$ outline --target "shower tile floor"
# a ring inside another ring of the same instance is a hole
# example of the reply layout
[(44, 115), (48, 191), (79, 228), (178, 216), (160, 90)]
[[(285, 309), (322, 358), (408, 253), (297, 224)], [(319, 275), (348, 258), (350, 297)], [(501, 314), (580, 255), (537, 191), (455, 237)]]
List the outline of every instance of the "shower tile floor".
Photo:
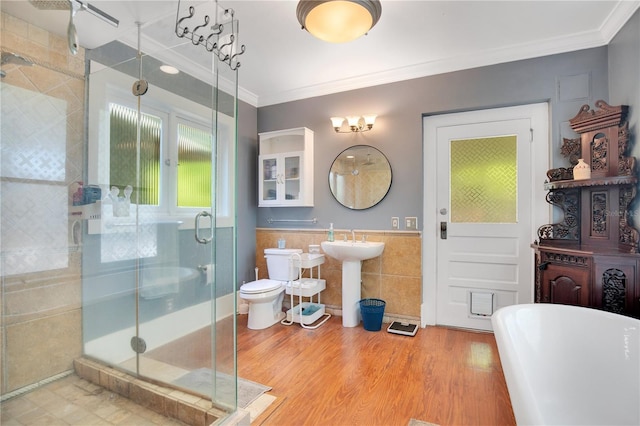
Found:
[(146, 408), (138, 405), (127, 399), (72, 374), (28, 393), (11, 399), (0, 404), (0, 423), (4, 426), (35, 425), (128, 425), (142, 426), (161, 425), (185, 425), (185, 423), (168, 418)]

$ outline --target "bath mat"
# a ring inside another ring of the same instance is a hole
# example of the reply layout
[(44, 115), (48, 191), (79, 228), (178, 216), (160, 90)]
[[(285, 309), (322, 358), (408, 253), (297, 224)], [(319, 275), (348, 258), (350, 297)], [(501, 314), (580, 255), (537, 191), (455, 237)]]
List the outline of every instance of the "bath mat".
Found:
[(432, 423), (418, 420), (411, 418), (408, 424), (408, 426), (437, 426), (439, 425)]
[[(212, 388), (212, 369), (203, 368), (192, 371), (171, 382), (175, 385), (189, 389), (205, 395), (210, 395)], [(264, 393), (272, 388), (261, 384), (244, 379), (238, 377), (238, 407), (245, 408)], [(234, 380), (232, 376), (222, 373), (216, 371), (217, 399), (223, 400), (231, 400), (235, 391)]]

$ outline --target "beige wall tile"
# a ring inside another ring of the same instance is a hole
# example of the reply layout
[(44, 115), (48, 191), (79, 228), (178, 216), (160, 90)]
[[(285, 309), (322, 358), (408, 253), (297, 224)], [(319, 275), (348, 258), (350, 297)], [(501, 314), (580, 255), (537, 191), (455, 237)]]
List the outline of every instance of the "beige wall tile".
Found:
[(3, 13), (4, 17), (3, 22), (3, 30), (14, 34), (22, 38), (27, 39), (29, 35), (29, 26), (26, 21)]
[[(361, 269), (362, 273), (366, 273), (379, 274), (381, 273), (382, 258), (385, 256), (383, 251), (383, 255), (376, 258), (366, 260), (362, 262), (362, 267)], [(386, 246), (385, 249), (386, 251)]]
[(403, 277), (399, 276), (383, 275), (381, 281), (381, 298), (386, 301), (386, 305), (385, 314), (396, 314), (420, 318), (421, 294), (421, 281), (419, 278)]
[(66, 37), (58, 36), (60, 35), (50, 34), (49, 39), (49, 47), (50, 51), (66, 55), (68, 51), (68, 42)]
[(416, 277), (421, 277), (421, 250), (422, 240), (421, 238), (401, 236), (384, 236), (385, 247), (383, 256), (381, 256), (382, 262), (382, 273), (389, 275), (398, 275)]
[(6, 336), (6, 353), (7, 373), (5, 377), (7, 392), (20, 388), (46, 378), (63, 372), (72, 369), (72, 360), (81, 354), (82, 347), (81, 340), (81, 310), (77, 309), (62, 314), (8, 326), (5, 330)]
[(369, 298), (381, 298), (381, 274), (366, 273), (362, 273), (361, 280), (362, 278), (361, 297), (362, 299)]
[(28, 36), (29, 40), (48, 48), (49, 44), (49, 33), (45, 30), (34, 25), (28, 23)]
[(53, 280), (50, 282), (41, 282), (41, 286), (28, 288), (15, 291), (6, 291), (5, 296), (5, 300), (4, 321), (6, 325), (14, 324), (50, 316), (73, 310), (77, 310), (81, 308), (81, 287), (80, 276), (59, 282)]
[(321, 276), (326, 282), (326, 289), (321, 294), (321, 302), (332, 307), (340, 307), (342, 303), (342, 288), (341, 284), (342, 282), (341, 271), (333, 270), (327, 270), (326, 268), (322, 268), (323, 264), (321, 267)]

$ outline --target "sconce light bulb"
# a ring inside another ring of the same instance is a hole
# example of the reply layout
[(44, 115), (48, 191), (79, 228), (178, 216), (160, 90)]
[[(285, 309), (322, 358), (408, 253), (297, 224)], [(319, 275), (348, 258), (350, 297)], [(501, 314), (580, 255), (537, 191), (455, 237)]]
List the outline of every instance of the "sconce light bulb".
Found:
[(365, 114), (367, 115), (363, 115), (363, 118), (365, 123), (369, 130), (372, 128), (375, 122), (377, 115), (375, 114)]
[(352, 132), (356, 132), (361, 129), (360, 128), (359, 124), (360, 118), (359, 116), (348, 116), (346, 117), (348, 125), (350, 128)]
[(343, 123), (345, 119), (342, 117), (331, 117), (330, 119), (334, 128), (335, 131), (338, 132)]

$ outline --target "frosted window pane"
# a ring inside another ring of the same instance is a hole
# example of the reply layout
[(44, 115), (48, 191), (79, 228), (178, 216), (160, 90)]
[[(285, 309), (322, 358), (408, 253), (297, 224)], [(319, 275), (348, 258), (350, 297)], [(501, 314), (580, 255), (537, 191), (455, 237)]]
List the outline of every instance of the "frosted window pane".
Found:
[(211, 133), (189, 126), (178, 124), (178, 207), (202, 207), (211, 206), (212, 142)]
[(451, 140), (450, 145), (450, 202), (451, 222), (458, 223), (517, 223), (517, 139), (515, 135), (498, 137), (458, 140)]
[(115, 104), (110, 104), (110, 186), (116, 186), (122, 191), (128, 184), (134, 188), (134, 193), (130, 200), (139, 204), (159, 205), (160, 177), (160, 147), (162, 123), (160, 118), (147, 114), (140, 114), (140, 168), (139, 172), (140, 188), (136, 188), (137, 139), (137, 130), (138, 112), (134, 109)]

